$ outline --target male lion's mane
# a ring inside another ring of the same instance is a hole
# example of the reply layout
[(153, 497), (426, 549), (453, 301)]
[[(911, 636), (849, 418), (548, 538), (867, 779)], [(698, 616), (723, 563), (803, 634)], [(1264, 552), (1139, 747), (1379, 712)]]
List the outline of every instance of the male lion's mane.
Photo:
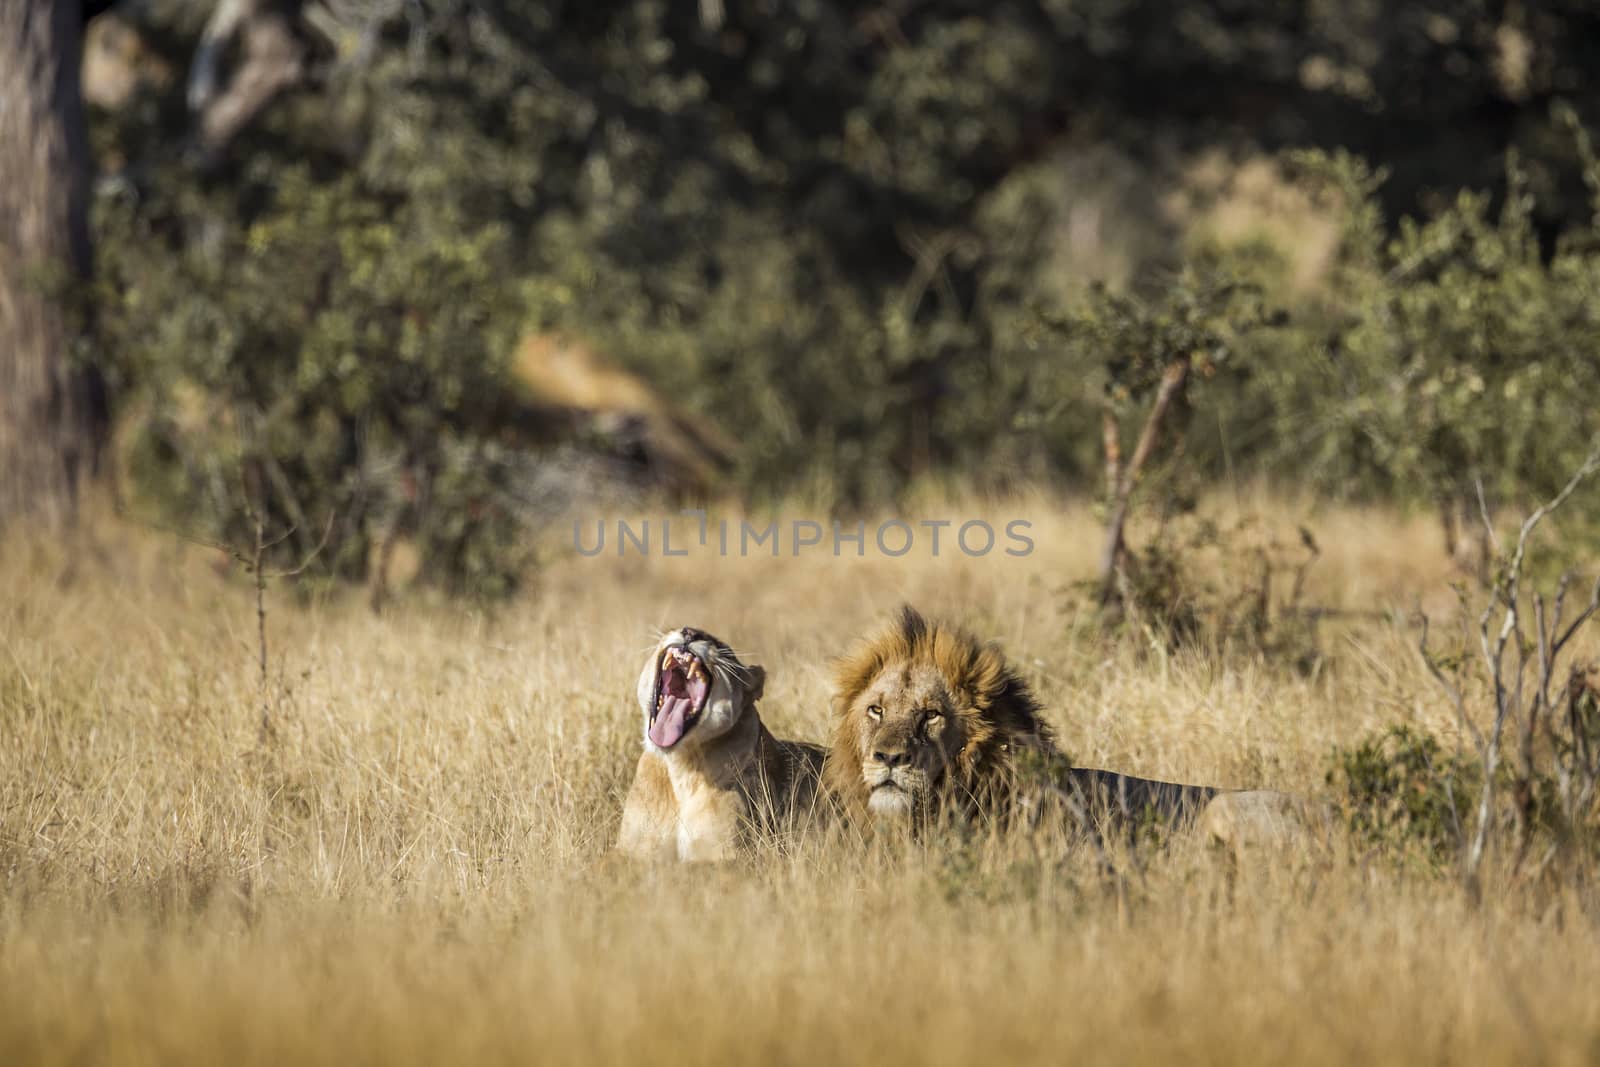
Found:
[(1020, 749), (1054, 752), (1050, 727), (1039, 718), (1040, 704), (995, 644), (982, 642), (964, 629), (930, 622), (909, 605), (904, 605), (890, 625), (837, 661), (835, 668), (834, 727), (830, 752), (823, 771), (824, 786), (848, 811), (865, 812), (870, 794), (862, 773), (859, 739), (868, 722), (856, 701), (886, 667), (898, 664), (936, 666), (955, 699), (965, 741), (948, 776), (948, 783), (975, 800), (981, 795), (1008, 791), (1015, 756)]

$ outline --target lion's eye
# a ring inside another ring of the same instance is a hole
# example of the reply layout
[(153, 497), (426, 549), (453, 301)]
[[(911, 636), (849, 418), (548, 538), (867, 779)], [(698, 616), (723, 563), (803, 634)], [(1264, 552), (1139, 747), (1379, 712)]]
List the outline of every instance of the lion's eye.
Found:
[(881, 706), (875, 704), (868, 706), (867, 711), (868, 717), (874, 720), (881, 720), (883, 714), (883, 710)]

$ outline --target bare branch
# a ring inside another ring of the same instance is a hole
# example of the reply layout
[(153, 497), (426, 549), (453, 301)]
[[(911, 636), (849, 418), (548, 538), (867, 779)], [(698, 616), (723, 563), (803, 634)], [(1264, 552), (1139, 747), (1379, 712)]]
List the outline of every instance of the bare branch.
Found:
[(1185, 355), (1170, 363), (1163, 372), (1159, 390), (1132, 454), (1121, 474), (1112, 505), (1100, 567), (1100, 603), (1105, 606), (1113, 600), (1115, 592), (1115, 577), (1124, 547), (1124, 531), (1132, 491), (1152, 452), (1169, 409), (1188, 381), (1191, 360)]
[(1472, 735), (1475, 747), (1482, 753), (1484, 740), (1482, 733), (1466, 714), (1464, 700), (1460, 689), (1446, 677), (1428, 649), (1428, 640), (1430, 629), (1430, 621), (1427, 615), (1418, 610), (1421, 623), (1421, 631), (1418, 647), (1423, 661), (1430, 673), (1444, 690), (1455, 708), (1459, 723)]
[(328, 544), (335, 522), (336, 512), (330, 511), (323, 533), (316, 545), (304, 556), (299, 564), (292, 568), (273, 572), (267, 576), (273, 579), (297, 576), (304, 572)]
[(1581, 627), (1600, 610), (1600, 578), (1597, 578), (1588, 603), (1584, 609), (1561, 634), (1554, 642), (1552, 648), (1552, 656), (1557, 655), (1566, 646)]
[[(1537, 593), (1534, 599), (1539, 679), (1534, 702), (1525, 719), (1522, 739), (1524, 771), (1530, 779), (1534, 772), (1533, 746), (1540, 714), (1547, 702), (1548, 684), (1552, 662), (1549, 646), (1549, 634), (1543, 596)], [(1566, 581), (1564, 575), (1555, 599), (1555, 613), (1559, 617)]]
[[(1470, 892), (1478, 893), (1478, 875), (1490, 831), (1493, 814), (1494, 777), (1499, 766), (1504, 727), (1511, 715), (1522, 710), (1528, 653), (1522, 629), (1520, 592), (1522, 573), (1531, 536), (1543, 519), (1562, 505), (1582, 483), (1600, 469), (1600, 447), (1596, 448), (1557, 494), (1530, 514), (1521, 524), (1515, 550), (1494, 585), (1491, 599), (1479, 617), (1480, 649), (1491, 679), (1496, 711), (1488, 739), (1479, 743), (1483, 774), (1473, 840), (1463, 865), (1463, 875)], [(1535, 610), (1540, 642), (1540, 689), (1525, 729), (1524, 738), (1531, 738), (1532, 720), (1546, 697), (1545, 680), (1554, 667), (1544, 650), (1547, 642), (1543, 598), (1535, 598)], [(1505, 649), (1512, 635), (1518, 637), (1515, 691), (1508, 690), (1505, 677)], [(1504, 612), (1496, 635), (1491, 644), (1490, 625), (1496, 606), (1503, 607)]]
[(250, 558), (239, 550), (229, 545), (193, 534), (144, 516), (137, 515), (119, 505), (114, 509), (117, 516), (159, 532), (169, 534), (189, 543), (221, 553), (246, 566), (250, 564)]
[(1489, 543), (1497, 556), (1501, 554), (1502, 550), (1491, 519), (1487, 505), (1481, 477), (1474, 477), (1476, 496), (1479, 507), (1480, 518), (1483, 523)]
[(1538, 508), (1525, 519), (1521, 527), (1515, 552), (1508, 566), (1506, 578), (1508, 599), (1513, 601), (1519, 584), (1528, 541), (1534, 530), (1544, 518), (1561, 506), (1583, 482), (1600, 470), (1600, 447), (1596, 447), (1588, 456), (1585, 461), (1564, 486), (1551, 500)]
[(1290, 610), (1297, 610), (1300, 603), (1306, 578), (1311, 568), (1321, 555), (1320, 547), (1310, 530), (1302, 524), (1298, 531), (1302, 545), (1307, 549), (1307, 556), (1298, 565), (1295, 570), (1288, 606)]
[(261, 546), (264, 551), (269, 550), (283, 543), (296, 532), (298, 526), (291, 524), (282, 533), (277, 536), (267, 540)]

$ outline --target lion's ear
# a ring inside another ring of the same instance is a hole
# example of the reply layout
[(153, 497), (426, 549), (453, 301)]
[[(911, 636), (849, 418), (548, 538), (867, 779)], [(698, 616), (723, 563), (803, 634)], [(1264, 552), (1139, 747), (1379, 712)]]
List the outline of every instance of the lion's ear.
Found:
[(746, 689), (748, 701), (753, 702), (761, 699), (764, 693), (764, 687), (766, 676), (764, 669), (758, 665), (749, 665), (746, 669)]

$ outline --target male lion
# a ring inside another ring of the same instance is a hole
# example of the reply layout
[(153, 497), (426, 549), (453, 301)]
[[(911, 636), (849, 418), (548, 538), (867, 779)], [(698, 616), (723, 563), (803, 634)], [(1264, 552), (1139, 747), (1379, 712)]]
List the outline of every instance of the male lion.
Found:
[(981, 644), (967, 632), (931, 624), (907, 605), (888, 628), (862, 643), (835, 666), (834, 735), (823, 774), (826, 786), (847, 812), (868, 813), (880, 818), (899, 819), (932, 810), (938, 801), (957, 802), (970, 809), (983, 805), (1007, 778), (1019, 752), (1055, 753), (1048, 726), (1038, 718), (1039, 704), (996, 646)]
[(766, 676), (761, 666), (742, 664), (728, 644), (703, 631), (686, 626), (665, 635), (645, 663), (636, 688), (644, 723), (644, 749), (625, 803), (617, 848), (630, 856), (690, 861), (731, 859), (741, 839), (753, 831), (779, 832), (803, 822), (814, 811), (825, 750), (819, 745), (776, 740), (761, 721), (756, 707)]
[(1049, 727), (1037, 716), (1041, 706), (995, 645), (982, 643), (965, 631), (929, 622), (907, 605), (888, 628), (861, 644), (836, 666), (835, 733), (824, 771), (824, 783), (847, 810), (892, 823), (920, 819), (934, 812), (1014, 814), (1023, 805), (1036, 808), (1042, 798), (1055, 796), (1086, 830), (1110, 821), (1132, 830), (1145, 818), (1188, 824), (1220, 794), (1235, 796), (1213, 788), (1154, 781), (1102, 770), (1072, 767), (1055, 746)]

